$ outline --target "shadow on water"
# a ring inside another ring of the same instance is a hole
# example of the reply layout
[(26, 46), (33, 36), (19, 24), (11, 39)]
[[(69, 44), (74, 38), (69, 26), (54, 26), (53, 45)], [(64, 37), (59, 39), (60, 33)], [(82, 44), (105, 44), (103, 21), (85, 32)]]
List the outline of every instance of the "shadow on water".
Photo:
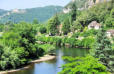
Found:
[(70, 56), (74, 57), (79, 56), (84, 56), (89, 53), (89, 50), (87, 49), (73, 48), (67, 48), (63, 47), (61, 48), (57, 47), (56, 50), (52, 51), (52, 52), (56, 53), (57, 57), (55, 59), (48, 61), (39, 63), (31, 64), (29, 69), (22, 70), (17, 72), (9, 73), (7, 74), (58, 74), (56, 73), (61, 71), (61, 68), (59, 68), (63, 65), (61, 64), (65, 64), (65, 62), (62, 58), (62, 56)]

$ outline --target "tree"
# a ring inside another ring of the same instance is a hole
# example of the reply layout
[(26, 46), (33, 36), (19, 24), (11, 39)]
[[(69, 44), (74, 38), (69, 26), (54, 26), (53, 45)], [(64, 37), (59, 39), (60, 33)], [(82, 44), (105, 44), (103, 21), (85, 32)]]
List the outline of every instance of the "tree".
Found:
[(107, 66), (108, 70), (110, 71), (114, 71), (114, 60), (113, 55), (114, 57), (114, 52), (111, 48), (111, 43), (107, 37), (106, 34), (106, 30), (105, 32), (104, 28), (101, 28), (97, 35), (96, 40), (96, 42), (91, 53), (91, 54), (97, 58), (99, 58), (102, 63), (106, 66)]
[(66, 35), (69, 31), (70, 33), (70, 25), (69, 18), (66, 18), (63, 23), (63, 27), (62, 28), (63, 34), (65, 34)]
[(10, 32), (4, 32), (3, 36), (0, 39), (0, 70), (4, 70), (14, 68), (16, 68), (24, 64), (27, 64), (30, 59), (38, 58), (39, 56), (43, 55), (44, 51), (43, 49), (38, 47), (39, 46), (36, 42), (36, 40), (35, 36), (37, 32), (35, 28), (34, 28), (32, 24), (24, 23), (26, 22), (22, 22), (18, 24), (15, 24), (11, 27), (13, 28), (8, 31)]
[(59, 24), (60, 26), (60, 22), (57, 15), (53, 17), (48, 21), (48, 28), (49, 32), (51, 35), (55, 35), (59, 32), (58, 27)]
[(39, 24), (38, 20), (36, 19), (34, 19), (33, 22), (33, 24)]
[(69, 57), (64, 57), (62, 58), (68, 62), (66, 64), (62, 66), (62, 71), (57, 74), (108, 74), (108, 73), (105, 66), (101, 64), (98, 60), (98, 59), (95, 58), (91, 56), (87, 56), (85, 57), (75, 57), (77, 58)]
[(72, 3), (70, 9), (71, 9), (70, 16), (70, 23), (72, 24), (74, 20), (75, 22), (76, 18), (77, 12), (76, 14), (77, 10), (77, 7), (75, 3)]

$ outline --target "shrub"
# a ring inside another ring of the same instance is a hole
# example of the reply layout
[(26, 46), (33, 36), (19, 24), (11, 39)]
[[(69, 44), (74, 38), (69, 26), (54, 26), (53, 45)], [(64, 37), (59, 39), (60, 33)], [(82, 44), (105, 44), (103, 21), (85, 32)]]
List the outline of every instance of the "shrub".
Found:
[(106, 74), (109, 72), (106, 70), (106, 66), (103, 65), (98, 61), (99, 60), (91, 56), (87, 56), (85, 57), (75, 57), (77, 58), (69, 57), (63, 57), (64, 61), (65, 60), (69, 62), (67, 63), (66, 64), (62, 66), (62, 71), (57, 74)]

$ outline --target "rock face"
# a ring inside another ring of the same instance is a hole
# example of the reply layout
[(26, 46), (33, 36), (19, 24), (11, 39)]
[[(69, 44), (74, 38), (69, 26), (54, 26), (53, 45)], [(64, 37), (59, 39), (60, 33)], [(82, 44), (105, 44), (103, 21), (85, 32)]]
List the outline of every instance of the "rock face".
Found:
[(90, 8), (95, 4), (105, 2), (112, 1), (110, 0), (88, 0), (86, 7), (87, 5), (89, 6), (84, 8)]
[(109, 1), (111, 0), (96, 0), (96, 3), (100, 3)]
[(82, 10), (90, 8), (94, 5), (98, 3), (107, 2), (108, 1), (112, 1), (110, 0), (72, 0), (68, 5), (67, 4), (63, 10), (63, 13), (69, 13), (71, 11), (70, 7), (71, 3), (76, 3), (77, 6), (78, 4), (80, 5), (76, 7), (78, 7), (78, 10)]

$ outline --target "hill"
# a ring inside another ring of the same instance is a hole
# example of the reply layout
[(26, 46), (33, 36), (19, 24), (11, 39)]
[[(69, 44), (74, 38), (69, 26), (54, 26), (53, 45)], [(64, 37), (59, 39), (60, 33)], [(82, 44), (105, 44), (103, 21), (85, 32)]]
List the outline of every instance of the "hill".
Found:
[(38, 19), (39, 22), (43, 22), (46, 21), (56, 13), (60, 12), (60, 10), (61, 12), (63, 7), (59, 6), (47, 6), (45, 7), (41, 7), (26, 9), (16, 9), (9, 11), (4, 10), (0, 10), (0, 22), (4, 23), (10, 21), (11, 21), (16, 23), (22, 21), (31, 22), (35, 19)]

